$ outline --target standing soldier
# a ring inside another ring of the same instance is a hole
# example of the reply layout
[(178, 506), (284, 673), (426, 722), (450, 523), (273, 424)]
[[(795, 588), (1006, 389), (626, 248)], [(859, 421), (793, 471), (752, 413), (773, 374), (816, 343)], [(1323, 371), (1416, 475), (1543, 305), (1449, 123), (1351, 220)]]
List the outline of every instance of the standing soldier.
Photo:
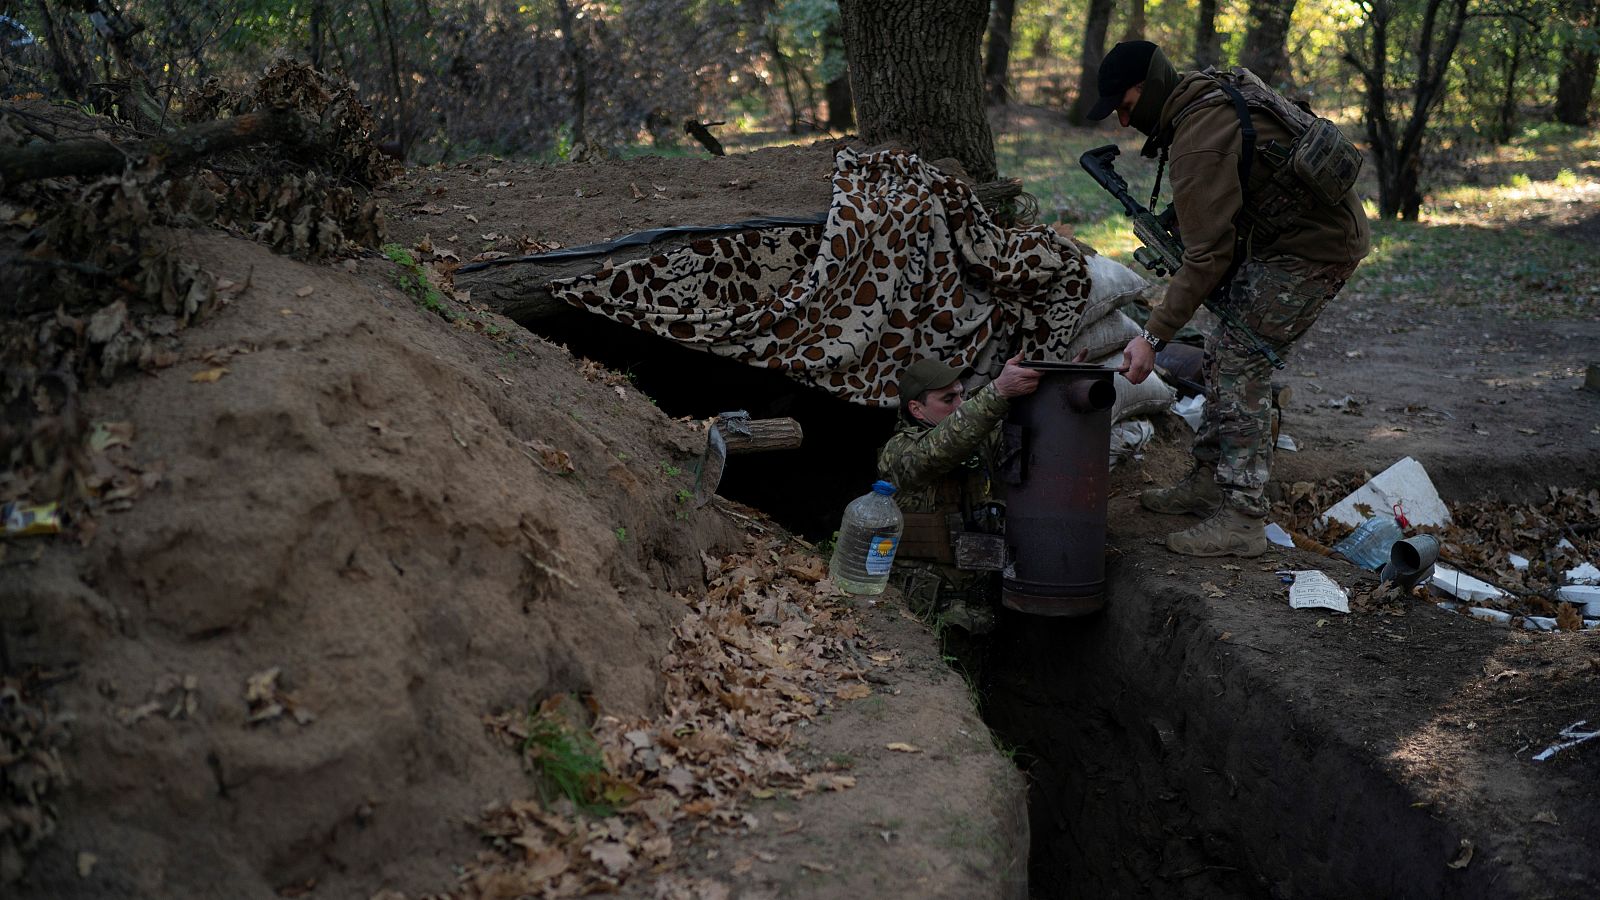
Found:
[(991, 473), (995, 472), (1004, 421), (1012, 399), (1035, 391), (1042, 373), (1020, 366), (1020, 354), (1006, 363), (999, 376), (967, 398), (957, 370), (937, 360), (927, 359), (911, 364), (898, 380), (901, 425), (878, 454), (879, 475), (896, 486), (896, 501), (905, 516), (905, 528), (896, 554), (893, 578), (913, 612), (975, 635), (993, 629), (997, 570), (962, 570), (955, 565), (954, 542), (958, 533), (999, 534), (1003, 517), (993, 495)]
[[(1190, 319), (1204, 299), (1225, 288), (1225, 302), (1241, 321), (1281, 356), (1309, 328), (1371, 248), (1367, 220), (1353, 186), (1361, 155), (1332, 125), (1269, 88), (1245, 68), (1179, 74), (1154, 43), (1120, 42), (1105, 58), (1098, 72), (1098, 100), (1089, 117), (1098, 120), (1116, 112), (1122, 127), (1133, 127), (1149, 137), (1141, 153), (1170, 165), (1174, 208), (1184, 247), (1182, 262), (1143, 331), (1123, 351), (1128, 380), (1137, 385), (1152, 372), (1156, 352)], [(1207, 515), (1203, 523), (1167, 536), (1169, 549), (1189, 556), (1259, 556), (1267, 547), (1262, 529), (1272, 450), (1270, 365), (1221, 326), (1208, 337), (1206, 418), (1194, 441), (1192, 471), (1175, 486), (1143, 492), (1141, 505), (1158, 513)]]

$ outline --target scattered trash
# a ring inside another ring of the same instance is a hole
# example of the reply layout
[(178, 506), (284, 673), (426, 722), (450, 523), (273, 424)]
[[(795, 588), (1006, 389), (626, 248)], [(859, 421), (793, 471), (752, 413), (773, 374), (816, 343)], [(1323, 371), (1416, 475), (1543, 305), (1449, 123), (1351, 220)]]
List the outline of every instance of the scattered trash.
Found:
[(40, 505), (25, 505), (13, 502), (9, 502), (0, 507), (0, 535), (7, 537), (17, 537), (58, 533), (61, 529), (58, 504), (53, 502)]
[(1294, 578), (1289, 590), (1289, 603), (1292, 609), (1321, 608), (1329, 609), (1342, 613), (1349, 613), (1349, 602), (1347, 593), (1327, 575), (1317, 570), (1296, 570), (1285, 573)]
[(1452, 869), (1464, 869), (1471, 861), (1474, 854), (1474, 844), (1469, 840), (1465, 838), (1460, 840), (1458, 852), (1455, 858), (1446, 865)]
[(1435, 526), (1450, 523), (1451, 515), (1421, 464), (1411, 457), (1405, 457), (1326, 510), (1322, 515), (1353, 527), (1359, 526), (1368, 516), (1356, 508), (1362, 504), (1373, 510), (1394, 510), (1398, 505), (1411, 526)]
[(1575, 584), (1559, 588), (1556, 592), (1557, 600), (1583, 606), (1585, 615), (1592, 616), (1600, 616), (1600, 586), (1581, 584)]
[(1363, 568), (1376, 571), (1384, 566), (1389, 560), (1392, 546), (1404, 539), (1404, 535), (1395, 519), (1386, 515), (1376, 515), (1360, 523), (1350, 535), (1334, 545), (1333, 550)]
[(1600, 585), (1600, 569), (1590, 562), (1565, 571), (1565, 579), (1568, 584), (1577, 585)]
[(1508, 596), (1506, 592), (1493, 585), (1442, 564), (1437, 564), (1433, 575), (1429, 580), (1430, 586), (1436, 594), (1452, 597), (1469, 603), (1502, 598)]
[(1291, 535), (1283, 528), (1274, 521), (1266, 525), (1263, 530), (1265, 536), (1268, 541), (1276, 545), (1291, 548), (1295, 546)]
[(1203, 421), (1205, 399), (1204, 395), (1196, 395), (1175, 401), (1170, 410), (1181, 417), (1193, 430), (1198, 431)]
[(1296, 452), (1300, 449), (1298, 444), (1294, 438), (1286, 433), (1280, 433), (1275, 443), (1276, 449), (1283, 450), (1289, 452)]
[(1530, 561), (1526, 558), (1511, 552), (1508, 556), (1509, 563), (1515, 571), (1526, 571)]
[(1117, 423), (1111, 428), (1110, 443), (1110, 466), (1114, 467), (1120, 462), (1130, 458), (1139, 458), (1145, 448), (1153, 438), (1155, 433), (1154, 425), (1147, 419), (1134, 419)]
[(1381, 569), (1381, 581), (1394, 583), (1403, 591), (1409, 593), (1416, 584), (1431, 577), (1439, 556), (1440, 542), (1436, 536), (1429, 534), (1422, 534), (1397, 542), (1391, 546), (1389, 562)]
[(1587, 724), (1587, 720), (1580, 720), (1562, 729), (1557, 736), (1567, 740), (1553, 744), (1533, 757), (1534, 761), (1544, 762), (1557, 753), (1596, 738), (1600, 736), (1600, 729), (1585, 732), (1578, 730)]

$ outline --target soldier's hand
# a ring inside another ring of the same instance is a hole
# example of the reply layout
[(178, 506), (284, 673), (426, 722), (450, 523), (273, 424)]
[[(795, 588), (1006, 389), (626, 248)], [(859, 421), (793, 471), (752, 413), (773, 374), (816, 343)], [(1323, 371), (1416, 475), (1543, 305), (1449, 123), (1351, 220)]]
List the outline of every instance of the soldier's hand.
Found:
[(1003, 397), (1011, 399), (1031, 394), (1036, 390), (1043, 373), (1039, 370), (1028, 368), (1021, 365), (1021, 351), (1017, 355), (1007, 361), (999, 376), (994, 381), (997, 392)]
[(1136, 336), (1126, 345), (1123, 355), (1123, 364), (1117, 371), (1123, 374), (1131, 384), (1137, 385), (1142, 383), (1153, 371), (1155, 364), (1155, 352), (1151, 345), (1140, 336)]

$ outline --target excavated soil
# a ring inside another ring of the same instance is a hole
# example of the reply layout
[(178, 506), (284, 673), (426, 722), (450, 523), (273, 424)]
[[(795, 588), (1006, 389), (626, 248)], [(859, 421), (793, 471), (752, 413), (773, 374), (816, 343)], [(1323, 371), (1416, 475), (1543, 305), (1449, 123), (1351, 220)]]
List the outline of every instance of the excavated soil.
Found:
[[(422, 894), (447, 890), (482, 841), (464, 822), (530, 788), (517, 758), (485, 734), (482, 718), (557, 692), (589, 695), (606, 712), (654, 714), (672, 626), (703, 581), (701, 553), (732, 550), (750, 521), (713, 506), (686, 514), (677, 498), (702, 436), (678, 417), (736, 406), (743, 370), (687, 374), (663, 351), (608, 358), (609, 335), (572, 326), (560, 338), (580, 353), (634, 372), (636, 387), (589, 380), (575, 358), (482, 312), (501, 334), (445, 324), (393, 287), (393, 266), (373, 256), (351, 267), (306, 267), (234, 238), (196, 233), (194, 254), (247, 288), (210, 321), (183, 334), (183, 362), (88, 394), (94, 420), (132, 423), (131, 456), (158, 480), (129, 510), (105, 516), (88, 545), (8, 545), (2, 618), (12, 668), (34, 672), (52, 710), (71, 721), (57, 832), (33, 859), (20, 896), (218, 896)], [(1039, 896), (1580, 896), (1594, 891), (1600, 749), (1593, 742), (1538, 764), (1528, 759), (1574, 720), (1600, 721), (1594, 636), (1517, 633), (1422, 606), (1343, 617), (1287, 609), (1277, 567), (1324, 567), (1348, 586), (1368, 578), (1341, 564), (1287, 550), (1244, 564), (1177, 559), (1154, 542), (1179, 522), (1139, 512), (1131, 494), (1181, 471), (1184, 433), (1169, 421), (1143, 461), (1120, 469), (1112, 509), (1112, 588), (1108, 613), (1086, 622), (1004, 619), (982, 668), (984, 709), (1029, 777), (1031, 820), (1030, 892)], [(862, 700), (823, 709), (792, 751), (814, 766), (854, 777), (854, 789), (753, 803), (756, 828), (687, 836), (669, 863), (623, 886), (630, 895), (699, 890), (709, 896), (1018, 895), (1022, 841), (1017, 778), (981, 730), (962, 681), (942, 666), (927, 630), (898, 616), (893, 598), (862, 612), (862, 627), (901, 653)], [(1590, 486), (1600, 474), (1600, 395), (1576, 390), (1600, 329), (1595, 321), (1515, 322), (1417, 304), (1377, 307), (1353, 293), (1325, 315), (1284, 374), (1297, 391), (1284, 425), (1305, 449), (1279, 457), (1274, 477), (1297, 482), (1378, 470), (1405, 454), (1422, 460), (1447, 498), (1538, 496), (1550, 485)], [(392, 238), (451, 262), (600, 240), (640, 228), (822, 212), (828, 202), (828, 145), (719, 159), (521, 167), (490, 160), (412, 173), (384, 195)], [(883, 423), (865, 422), (763, 463), (779, 474), (740, 485), (736, 459), (726, 491), (814, 534), (859, 487)], [(246, 699), (276, 667), (275, 711)], [(839, 411), (817, 400), (807, 432)], [(190, 380), (225, 365), (215, 382)]]

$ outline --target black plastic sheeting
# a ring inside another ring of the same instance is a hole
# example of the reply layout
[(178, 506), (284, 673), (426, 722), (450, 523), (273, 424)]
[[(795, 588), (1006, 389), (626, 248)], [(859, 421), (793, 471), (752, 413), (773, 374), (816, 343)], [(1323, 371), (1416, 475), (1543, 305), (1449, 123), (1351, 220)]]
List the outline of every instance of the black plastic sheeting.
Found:
[(813, 216), (799, 217), (768, 217), (727, 224), (699, 226), (670, 226), (633, 233), (605, 242), (513, 258), (503, 258), (464, 265), (457, 269), (456, 273), (469, 273), (503, 265), (565, 262), (604, 255), (628, 248), (648, 246), (664, 238), (679, 236), (706, 236), (781, 227), (820, 226), (826, 222), (827, 213), (820, 213)]

